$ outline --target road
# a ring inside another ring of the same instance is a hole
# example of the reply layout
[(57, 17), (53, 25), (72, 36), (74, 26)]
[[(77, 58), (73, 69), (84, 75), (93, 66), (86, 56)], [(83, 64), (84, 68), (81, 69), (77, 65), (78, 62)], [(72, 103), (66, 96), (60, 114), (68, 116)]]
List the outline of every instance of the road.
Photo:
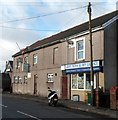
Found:
[(56, 107), (48, 106), (46, 103), (33, 101), (32, 100), (28, 100), (21, 98), (14, 97), (9, 95), (2, 95), (2, 103), (0, 103), (0, 107), (2, 108), (2, 118), (11, 118), (18, 119), (20, 118), (28, 120), (29, 119), (42, 120), (46, 120), (48, 118), (64, 118), (62, 119), (67, 118), (69, 119), (70, 118), (76, 119), (74, 118), (91, 118), (95, 119), (96, 118), (101, 118), (98, 120), (102, 119), (101, 120), (103, 119), (103, 116), (93, 114), (85, 112), (69, 109), (59, 106)]

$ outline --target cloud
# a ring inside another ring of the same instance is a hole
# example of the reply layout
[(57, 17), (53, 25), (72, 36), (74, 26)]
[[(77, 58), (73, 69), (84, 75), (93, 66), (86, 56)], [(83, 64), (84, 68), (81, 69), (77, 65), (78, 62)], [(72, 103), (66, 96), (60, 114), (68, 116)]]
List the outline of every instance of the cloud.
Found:
[[(16, 42), (18, 43), (21, 49), (35, 42), (40, 39), (51, 35), (57, 33), (56, 31), (42, 31), (24, 30), (26, 29), (30, 29), (51, 30), (59, 30), (59, 32), (79, 24), (85, 21), (88, 21), (88, 18), (87, 7), (82, 8), (81, 7), (89, 5), (88, 4), (88, 0), (69, 0), (67, 1), (61, 0), (14, 0), (0, 0), (0, 42), (2, 43), (0, 46), (0, 70), (2, 70), (4, 65), (5, 65), (5, 61), (12, 59), (12, 55), (19, 51), (17, 44), (16, 46)], [(92, 10), (92, 16), (93, 18), (97, 16), (102, 15), (108, 12), (112, 11), (117, 7), (114, 7), (117, 0), (106, 0), (104, 3), (104, 0), (89, 0), (93, 3)], [(5, 23), (6, 21), (13, 20), (30, 17), (48, 14), (66, 10), (71, 9), (79, 7), (82, 9), (70, 11), (64, 13), (58, 14), (42, 17), (40, 17), (36, 19), (24, 20), (25, 21), (9, 22)], [(6, 28), (1, 26), (7, 26), (12, 28)], [(23, 29), (18, 29), (19, 28), (25, 28)], [(13, 28), (17, 28), (17, 29), (13, 29)]]

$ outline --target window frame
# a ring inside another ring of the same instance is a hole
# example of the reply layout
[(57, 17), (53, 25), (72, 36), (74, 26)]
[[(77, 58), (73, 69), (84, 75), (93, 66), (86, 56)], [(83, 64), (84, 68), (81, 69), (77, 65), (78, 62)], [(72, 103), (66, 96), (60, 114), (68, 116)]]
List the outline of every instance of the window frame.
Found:
[(53, 64), (57, 64), (58, 62), (56, 58), (56, 55), (58, 55), (59, 48), (58, 47), (54, 47), (53, 50)]
[(86, 74), (82, 73), (84, 78), (83, 77), (83, 81), (84, 83), (83, 88), (78, 88), (78, 81), (79, 73), (75, 73), (76, 75), (76, 83), (77, 87), (75, 88), (72, 87), (72, 75), (74, 74), (71, 74), (71, 90), (85, 90), (85, 75)]
[(17, 58), (17, 68), (19, 68), (21, 64), (20, 58), (21, 57)]
[[(80, 61), (85, 59), (85, 37), (80, 37), (82, 38), (77, 38), (75, 42), (75, 61)], [(78, 45), (79, 41), (83, 41), (83, 50), (78, 50)], [(78, 56), (78, 52), (83, 52), (83, 58), (80, 58), (79, 60)]]
[(37, 64), (38, 62), (38, 54), (36, 53), (37, 54), (33, 54), (33, 65)]
[[(47, 82), (54, 82), (54, 74), (50, 73), (47, 73)], [(51, 77), (49, 79), (49, 76), (53, 76)], [(49, 80), (50, 79), (52, 80)]]
[[(83, 80), (84, 84), (82, 89), (81, 87), (80, 89), (78, 87), (78, 79), (77, 80), (76, 78), (77, 88), (73, 88), (72, 85), (72, 75), (74, 74), (71, 74), (71, 90), (81, 90), (85, 90), (90, 91), (92, 89), (87, 89), (86, 84), (86, 74), (88, 73), (83, 73), (83, 78), (84, 76)], [(75, 73), (78, 78), (79, 75), (78, 74), (80, 73)]]
[(27, 63), (28, 65), (28, 56), (25, 56), (24, 59), (24, 63)]

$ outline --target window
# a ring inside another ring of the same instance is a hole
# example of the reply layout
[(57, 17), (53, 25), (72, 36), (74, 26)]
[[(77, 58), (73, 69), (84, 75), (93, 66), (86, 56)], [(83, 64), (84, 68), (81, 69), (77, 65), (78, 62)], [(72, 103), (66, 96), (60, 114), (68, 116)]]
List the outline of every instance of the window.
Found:
[(38, 58), (37, 54), (34, 54), (33, 57), (33, 64), (37, 64)]
[(77, 49), (76, 57), (77, 55), (77, 60), (81, 60), (85, 58), (85, 51), (84, 47), (85, 49), (84, 44), (84, 40), (79, 40), (78, 42), (77, 40), (77, 44), (76, 51)]
[(16, 76), (14, 76), (14, 83), (17, 83), (18, 81), (18, 77)]
[[(91, 89), (90, 75), (90, 73), (80, 73), (76, 74), (71, 74), (71, 89), (87, 89), (87, 90)], [(95, 77), (94, 84), (95, 85), (96, 78)]]
[(24, 83), (27, 83), (27, 76), (24, 76)]
[(53, 76), (54, 78), (53, 74), (47, 74), (47, 78), (48, 82), (53, 82)]
[(72, 89), (77, 89), (77, 74), (72, 74)]
[(86, 89), (91, 89), (90, 78), (90, 73), (86, 73)]
[(78, 89), (84, 89), (84, 74), (83, 73), (79, 73), (78, 76)]
[(17, 68), (20, 67), (21, 59), (19, 57), (17, 60)]
[(84, 89), (84, 74), (82, 73), (78, 73), (80, 74), (72, 74), (72, 89)]
[(23, 78), (19, 77), (19, 83), (22, 83), (22, 79)]
[(24, 63), (28, 63), (28, 57), (27, 55), (24, 59)]
[(58, 55), (58, 47), (57, 47), (53, 49), (53, 64), (58, 64), (58, 58), (59, 60)]

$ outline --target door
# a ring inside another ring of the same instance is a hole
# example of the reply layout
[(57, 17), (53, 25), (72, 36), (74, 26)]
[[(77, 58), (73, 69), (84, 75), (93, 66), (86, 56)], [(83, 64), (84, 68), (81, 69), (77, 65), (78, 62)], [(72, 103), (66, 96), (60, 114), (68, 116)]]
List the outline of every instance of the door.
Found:
[(34, 75), (34, 94), (37, 94), (37, 75)]
[(62, 76), (62, 99), (67, 99), (68, 90), (67, 85), (67, 76)]

